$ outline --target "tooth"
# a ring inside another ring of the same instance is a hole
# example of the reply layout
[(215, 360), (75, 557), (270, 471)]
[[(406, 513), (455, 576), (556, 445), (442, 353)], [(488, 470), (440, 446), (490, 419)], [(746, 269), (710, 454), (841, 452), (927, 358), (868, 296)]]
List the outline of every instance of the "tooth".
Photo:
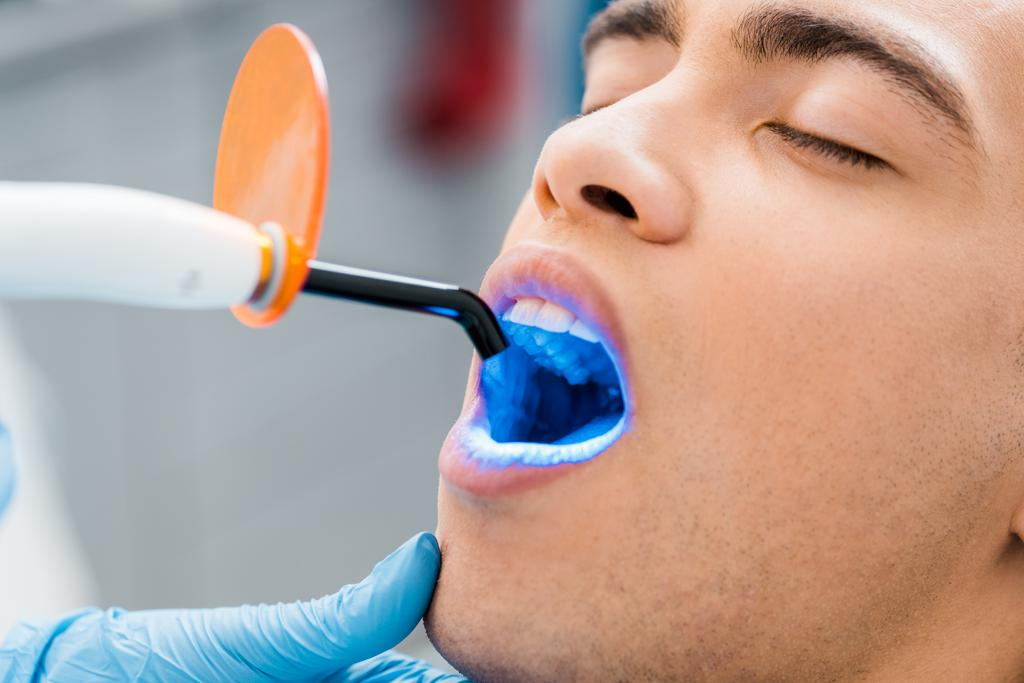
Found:
[(544, 346), (544, 352), (549, 356), (553, 357), (563, 353), (565, 345), (562, 339), (563, 335), (559, 334), (545, 333), (547, 340)]
[(528, 333), (524, 328), (519, 328), (512, 331), (513, 338), (520, 347), (525, 346), (528, 337)]
[(577, 319), (568, 330), (569, 334), (588, 342), (595, 343), (599, 341), (599, 336), (588, 326), (580, 320)]
[(563, 353), (553, 357), (553, 359), (559, 366), (567, 369), (580, 364), (580, 360), (579, 355), (571, 351)]
[(577, 385), (584, 384), (588, 377), (588, 372), (585, 368), (577, 367), (569, 370), (566, 374), (566, 378), (571, 385)]
[(549, 370), (553, 369), (550, 362), (545, 356), (539, 356), (534, 358), (534, 362), (538, 365)]
[(561, 306), (552, 302), (545, 302), (535, 319), (535, 325), (550, 332), (561, 333), (567, 332), (571, 327), (576, 318), (574, 314)]
[(515, 323), (525, 325), (534, 326), (538, 314), (544, 305), (544, 301), (536, 298), (524, 298), (518, 300), (507, 314), (507, 319)]

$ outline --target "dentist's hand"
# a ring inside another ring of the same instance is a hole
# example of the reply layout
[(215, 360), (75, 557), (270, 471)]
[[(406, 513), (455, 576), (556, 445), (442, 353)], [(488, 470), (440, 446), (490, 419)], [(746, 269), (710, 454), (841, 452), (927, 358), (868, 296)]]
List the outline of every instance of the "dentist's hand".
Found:
[(39, 681), (52, 683), (105, 681), (236, 683), (242, 681), (330, 681), (334, 683), (432, 683), (464, 681), (462, 677), (433, 671), (423, 663), (386, 651), (400, 642), (419, 623), (431, 599), (440, 565), (440, 553), (435, 537), (426, 533), (416, 535), (374, 568), (372, 574), (359, 584), (344, 587), (339, 593), (306, 603), (205, 610), (168, 610), (135, 612), (87, 610), (48, 624), (23, 623), (14, 629), (0, 653), (0, 683)]

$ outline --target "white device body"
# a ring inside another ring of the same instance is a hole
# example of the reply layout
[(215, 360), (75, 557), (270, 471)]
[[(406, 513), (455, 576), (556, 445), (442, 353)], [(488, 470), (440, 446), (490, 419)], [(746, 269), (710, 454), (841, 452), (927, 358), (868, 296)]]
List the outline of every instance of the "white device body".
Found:
[(249, 222), (202, 205), (145, 191), (93, 184), (0, 182), (0, 298), (39, 298), (92, 300), (168, 308), (224, 308), (249, 301), (260, 286), (266, 238)]

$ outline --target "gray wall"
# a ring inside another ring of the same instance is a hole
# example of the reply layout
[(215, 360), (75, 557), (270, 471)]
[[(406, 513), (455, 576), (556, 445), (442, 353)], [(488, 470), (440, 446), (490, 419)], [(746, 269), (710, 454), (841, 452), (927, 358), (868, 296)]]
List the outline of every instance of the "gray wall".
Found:
[[(435, 526), (436, 452), (460, 405), (470, 350), (458, 327), (442, 321), (311, 299), (301, 300), (279, 326), (269, 330), (249, 331), (225, 313), (171, 313), (72, 303), (9, 304), (16, 335), (50, 387), (49, 431), (62, 489), (104, 602), (132, 608), (286, 600), (325, 593), (363, 576), (373, 563), (412, 533)], [(325, 259), (476, 286), (524, 189), (543, 138), (563, 109), (557, 79), (531, 85), (533, 106), (522, 113), (513, 135), (487, 157), (443, 170), (412, 162), (400, 152), (388, 114), (417, 8), (415, 0), (357, 0), (0, 3), (0, 178), (19, 180), (73, 180), (121, 184), (209, 202), (219, 122), (236, 67), (249, 43), (266, 24), (286, 20), (305, 28), (320, 48), (331, 85), (333, 129), (332, 178), (320, 257)], [(575, 2), (533, 0), (526, 19), (534, 47), (566, 41)], [(552, 72), (541, 49), (523, 73)]]

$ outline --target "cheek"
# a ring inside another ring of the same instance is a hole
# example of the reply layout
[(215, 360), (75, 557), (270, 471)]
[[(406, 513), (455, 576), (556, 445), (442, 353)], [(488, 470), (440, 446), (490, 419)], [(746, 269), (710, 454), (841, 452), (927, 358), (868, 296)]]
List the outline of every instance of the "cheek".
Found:
[(630, 482), (628, 520), (636, 527), (626, 544), (660, 560), (643, 572), (653, 584), (670, 583), (694, 604), (719, 594), (730, 598), (704, 610), (724, 620), (759, 614), (774, 624), (823, 619), (822, 604), (846, 610), (857, 633), (841, 636), (850, 644), (877, 631), (871, 620), (926, 605), (970, 540), (969, 530), (993, 510), (982, 504), (967, 508), (963, 502), (987, 499), (984, 489), (999, 470), (998, 453), (990, 452), (991, 410), (1007, 369), (994, 362), (1011, 328), (977, 305), (985, 297), (963, 285), (969, 281), (982, 290), (996, 287), (980, 265), (993, 261), (953, 256), (978, 251), (937, 234), (921, 237), (869, 218), (845, 226), (827, 215), (804, 225), (752, 223), (740, 216), (722, 216), (684, 246), (633, 253), (636, 304), (627, 310), (637, 418), (621, 459), (603, 463)]
[[(982, 426), (1002, 369), (987, 360), (990, 340), (1002, 334), (976, 305), (982, 296), (965, 288), (964, 281), (984, 284), (985, 276), (971, 271), (939, 234), (921, 237), (869, 217), (847, 224), (826, 213), (818, 223), (805, 209), (800, 226), (784, 221), (751, 223), (742, 216), (720, 216), (675, 254), (666, 250), (644, 263), (650, 287), (662, 293), (660, 301), (631, 326), (645, 337), (644, 354), (637, 354), (638, 436), (645, 440), (663, 470), (656, 478), (679, 483), (679, 496), (698, 501), (744, 535), (745, 519), (760, 519), (778, 541), (808, 548), (808, 555), (846, 557), (855, 549), (881, 555), (903, 547), (909, 534), (937, 543), (949, 502), (992, 473), (985, 466), (965, 480), (958, 464), (987, 440)], [(851, 539), (845, 548), (813, 545), (824, 534)], [(966, 526), (979, 512), (954, 522)]]

